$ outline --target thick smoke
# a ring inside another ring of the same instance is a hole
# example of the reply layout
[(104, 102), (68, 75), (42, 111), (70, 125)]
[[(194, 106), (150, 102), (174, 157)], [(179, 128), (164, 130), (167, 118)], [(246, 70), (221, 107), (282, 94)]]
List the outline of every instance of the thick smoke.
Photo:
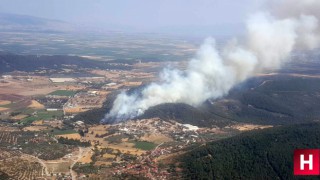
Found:
[(190, 61), (188, 67), (184, 72), (177, 69), (165, 69), (161, 74), (160, 79), (160, 83), (153, 83), (142, 90), (141, 94), (133, 94), (129, 95), (124, 92), (118, 95), (111, 110), (102, 121), (104, 122), (113, 121), (121, 121), (133, 118), (142, 114), (150, 107), (164, 103), (185, 103), (195, 106), (199, 105), (209, 98), (218, 98), (226, 95), (231, 88), (237, 84), (251, 77), (256, 73), (268, 70), (276, 70), (289, 59), (288, 57), (295, 48), (306, 49), (312, 49), (318, 47), (320, 41), (319, 30), (318, 17), (320, 17), (320, 5), (319, 0), (280, 0), (274, 8), (268, 12), (261, 12), (251, 15), (247, 21), (247, 40), (245, 44), (240, 44), (236, 41), (232, 41), (220, 52), (217, 51), (214, 39), (208, 38), (200, 48), (197, 53), (195, 58)]

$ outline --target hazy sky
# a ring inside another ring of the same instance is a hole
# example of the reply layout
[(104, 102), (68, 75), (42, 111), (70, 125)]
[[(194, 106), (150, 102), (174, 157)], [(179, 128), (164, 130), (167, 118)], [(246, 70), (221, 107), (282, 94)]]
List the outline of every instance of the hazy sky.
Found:
[(117, 25), (126, 26), (138, 29), (153, 29), (167, 27), (200, 26), (211, 26), (229, 24), (238, 24), (243, 22), (248, 13), (252, 12), (260, 6), (262, 0), (0, 0), (0, 12), (8, 13), (23, 14), (41, 17), (61, 20), (74, 23), (95, 26), (107, 27), (111, 25)]

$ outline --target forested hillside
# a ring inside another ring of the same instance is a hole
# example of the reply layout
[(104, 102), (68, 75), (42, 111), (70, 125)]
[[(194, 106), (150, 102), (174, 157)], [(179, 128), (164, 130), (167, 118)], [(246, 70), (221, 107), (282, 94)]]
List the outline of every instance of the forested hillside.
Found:
[(184, 123), (191, 124), (201, 127), (209, 127), (213, 125), (220, 126), (225, 126), (229, 124), (231, 120), (223, 118), (222, 118), (214, 114), (209, 113), (208, 111), (185, 104), (181, 103), (164, 103), (166, 104), (161, 104), (150, 108), (141, 116), (137, 118), (143, 119), (146, 118), (158, 117), (164, 120), (174, 120), (180, 123)]
[(197, 148), (188, 153), (181, 159), (183, 163), (184, 173), (183, 178), (186, 179), (267, 179), (294, 179), (293, 172), (293, 155), (294, 149), (301, 148), (320, 148), (320, 123), (310, 123), (312, 124), (293, 125), (249, 132), (227, 139), (216, 142), (212, 142)]
[(261, 78), (253, 78), (240, 85), (242, 87), (233, 89), (230, 94), (220, 99), (207, 101), (200, 106), (196, 107), (180, 103), (170, 103), (158, 105), (150, 108), (140, 118), (160, 117), (162, 119), (173, 119), (181, 123), (188, 123), (199, 126), (225, 125), (229, 123), (236, 122), (270, 125), (282, 125), (309, 122), (320, 119), (320, 78), (310, 78), (279, 76), (272, 76)]
[[(186, 123), (195, 125), (201, 127), (219, 126), (221, 127), (238, 122), (267, 125), (285, 125), (311, 122), (320, 119), (320, 79), (316, 78), (286, 77), (276, 77), (258, 78), (253, 78), (242, 84), (242, 88), (236, 88), (230, 92), (230, 94), (220, 99), (208, 101), (199, 106), (195, 107), (181, 103), (171, 103), (161, 104), (150, 108), (142, 115), (135, 119), (140, 119), (158, 117), (164, 120), (174, 120), (180, 123)], [(114, 95), (109, 95), (104, 107), (83, 113), (79, 113), (74, 120), (81, 120), (91, 124), (99, 123), (106, 113), (111, 109), (113, 102), (116, 97), (117, 93), (112, 94)], [(127, 93), (138, 93), (147, 85), (142, 86), (130, 89)], [(111, 123), (115, 120), (111, 119), (105, 122)]]

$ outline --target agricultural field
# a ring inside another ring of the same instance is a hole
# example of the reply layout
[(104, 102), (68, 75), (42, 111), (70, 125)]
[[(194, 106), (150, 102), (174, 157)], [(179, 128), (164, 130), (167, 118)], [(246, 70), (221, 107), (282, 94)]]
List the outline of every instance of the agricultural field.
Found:
[(35, 100), (32, 100), (30, 105), (28, 106), (29, 108), (38, 109), (44, 109), (45, 108), (44, 105)]
[(76, 94), (77, 92), (76, 91), (64, 90), (57, 90), (55, 91), (50, 93), (49, 95), (64, 96), (72, 96)]
[(50, 129), (48, 126), (44, 126), (30, 125), (32, 126), (27, 126), (22, 129), (25, 131), (32, 131), (37, 132), (44, 131)]
[[(1, 127), (0, 138), (0, 177), (4, 177), (7, 175), (14, 179), (31, 179), (44, 178), (48, 177), (52, 173), (57, 175), (54, 176), (58, 177), (58, 174), (64, 173), (69, 175), (72, 164), (81, 159), (87, 162), (90, 160), (90, 148), (82, 148), (78, 147), (84, 144), (87, 146), (91, 144), (81, 142), (76, 140), (65, 140), (66, 143), (61, 142), (51, 135), (46, 131), (33, 132), (27, 131), (19, 131), (17, 129)], [(68, 130), (60, 130), (54, 133), (68, 133)], [(69, 141), (73, 142), (68, 143)]]
[(12, 178), (15, 179), (23, 180), (24, 179), (34, 179), (43, 177), (44, 173), (44, 169), (42, 165), (41, 164), (37, 162), (12, 156), (12, 157), (13, 158), (0, 160), (0, 171), (4, 172)]
[(90, 149), (91, 150), (89, 150), (84, 153), (82, 154), (84, 154), (82, 158), (78, 161), (79, 163), (84, 164), (91, 163), (92, 161), (92, 156), (94, 152)]
[(17, 143), (18, 135), (17, 133), (7, 132), (0, 132), (0, 140), (1, 146), (8, 145), (16, 145)]
[(165, 142), (170, 142), (174, 140), (166, 135), (160, 134), (162, 133), (158, 133), (156, 134), (146, 134), (140, 138), (141, 141), (145, 141), (150, 142), (157, 144), (159, 144)]
[(0, 106), (7, 105), (7, 104), (11, 104), (11, 101), (5, 100), (0, 100)]
[(36, 132), (23, 131), (19, 131), (13, 132), (5, 131), (0, 133), (0, 148), (8, 148), (13, 151), (19, 150), (20, 152), (31, 155), (46, 160), (60, 158), (69, 153), (73, 150), (74, 146), (69, 146), (61, 144), (56, 142), (57, 141), (46, 134), (47, 133), (40, 132), (34, 133)]
[(23, 120), (20, 121), (21, 124), (29, 124), (35, 121), (42, 120), (49, 120), (57, 118), (62, 118), (63, 116), (63, 111), (59, 110), (58, 111), (54, 111), (38, 110), (40, 111), (35, 111), (33, 114), (28, 117), (23, 119)]
[(0, 113), (2, 111), (6, 111), (10, 109), (4, 107), (0, 107)]
[(27, 108), (30, 104), (31, 106), (31, 99), (32, 98), (19, 95), (9, 94), (1, 94), (2, 92), (0, 87), (0, 109), (2, 109), (2, 111), (7, 111), (12, 112)]
[(60, 137), (68, 139), (80, 140), (81, 138), (80, 134), (78, 133), (70, 133), (68, 134), (64, 134), (56, 135), (57, 138), (61, 138)]
[(63, 130), (57, 129), (52, 130), (50, 133), (52, 133), (54, 135), (60, 135), (73, 134), (77, 133), (77, 131), (72, 129)]
[[(0, 90), (1, 94), (8, 96), (18, 96), (27, 97), (41, 95), (47, 94), (59, 89), (61, 89), (61, 87), (57, 86), (55, 86), (51, 83), (47, 77), (39, 76), (17, 76), (16, 78), (12, 78), (6, 79), (5, 83), (0, 83)], [(9, 100), (11, 99), (5, 98), (0, 98), (2, 100)], [(27, 79), (32, 79), (32, 81), (28, 81)]]
[(46, 161), (46, 166), (47, 166), (49, 174), (50, 173), (66, 173), (70, 171), (69, 168), (72, 162), (68, 161), (49, 161), (47, 163)]
[(135, 148), (144, 150), (148, 151), (154, 149), (157, 145), (153, 143), (144, 141), (136, 141), (132, 142), (136, 145), (134, 145)]

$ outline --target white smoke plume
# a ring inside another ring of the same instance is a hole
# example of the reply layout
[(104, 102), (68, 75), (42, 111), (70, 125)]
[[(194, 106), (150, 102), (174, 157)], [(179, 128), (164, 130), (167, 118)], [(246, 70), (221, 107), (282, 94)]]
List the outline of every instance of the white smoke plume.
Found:
[(164, 103), (186, 103), (193, 106), (199, 105), (209, 98), (218, 98), (226, 95), (231, 88), (236, 85), (251, 77), (256, 73), (268, 70), (275, 70), (279, 68), (287, 61), (290, 54), (295, 48), (312, 49), (318, 47), (320, 40), (318, 19), (320, 16), (320, 0), (278, 0), (275, 7), (268, 12), (261, 12), (251, 15), (247, 21), (247, 40), (245, 44), (240, 44), (236, 41), (232, 41), (219, 53), (215, 47), (215, 42), (212, 38), (208, 38), (200, 48), (197, 53), (194, 59), (190, 61), (187, 69), (183, 72), (177, 69), (165, 69), (160, 76), (160, 83), (153, 83), (142, 90), (141, 94), (133, 94), (129, 95), (124, 92), (118, 95), (111, 110), (102, 121), (107, 122), (111, 120), (116, 122), (130, 119), (141, 115), (150, 107)]

